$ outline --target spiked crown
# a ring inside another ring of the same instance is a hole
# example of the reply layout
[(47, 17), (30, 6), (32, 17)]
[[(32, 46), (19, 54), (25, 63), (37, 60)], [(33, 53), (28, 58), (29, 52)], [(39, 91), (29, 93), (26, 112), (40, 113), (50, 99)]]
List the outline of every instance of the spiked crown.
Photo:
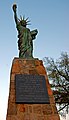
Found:
[(27, 18), (25, 19), (24, 15), (22, 19), (22, 16), (20, 16), (20, 19), (18, 19), (21, 24), (21, 25), (26, 26), (26, 25), (30, 25), (29, 22), (31, 21), (27, 20), (30, 18)]

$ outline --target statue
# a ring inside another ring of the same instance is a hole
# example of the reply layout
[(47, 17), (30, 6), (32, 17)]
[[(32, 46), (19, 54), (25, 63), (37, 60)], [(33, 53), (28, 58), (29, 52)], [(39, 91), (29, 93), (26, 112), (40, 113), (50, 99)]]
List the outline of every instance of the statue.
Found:
[(16, 27), (18, 31), (18, 38), (19, 38), (18, 42), (19, 56), (21, 58), (33, 58), (33, 40), (35, 39), (38, 32), (37, 29), (36, 29), (32, 31), (29, 30), (31, 29), (25, 27), (27, 26), (29, 21), (28, 22), (28, 18), (26, 19), (25, 20), (23, 16), (23, 18), (20, 16), (21, 19), (18, 19), (17, 16), (16, 10), (17, 6), (15, 3), (13, 6), (14, 16), (14, 18), (16, 23)]

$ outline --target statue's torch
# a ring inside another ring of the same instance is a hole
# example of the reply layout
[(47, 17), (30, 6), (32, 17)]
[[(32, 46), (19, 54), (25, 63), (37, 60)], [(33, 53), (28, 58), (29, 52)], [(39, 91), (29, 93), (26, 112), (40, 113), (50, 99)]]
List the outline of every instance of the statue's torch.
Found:
[(12, 7), (14, 12), (16, 12), (16, 10), (17, 6), (15, 2)]

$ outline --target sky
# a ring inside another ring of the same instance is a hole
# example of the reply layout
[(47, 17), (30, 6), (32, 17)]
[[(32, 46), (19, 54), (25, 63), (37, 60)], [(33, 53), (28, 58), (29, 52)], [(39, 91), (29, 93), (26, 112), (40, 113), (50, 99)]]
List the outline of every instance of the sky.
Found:
[(38, 34), (36, 38), (33, 42), (34, 48), (33, 54), (34, 58), (38, 58), (41, 60), (45, 57), (51, 57), (55, 59), (58, 59), (60, 56), (61, 52), (67, 52), (69, 55), (69, 0), (14, 0), (1, 0), (0, 3), (0, 120), (6, 120), (7, 107), (9, 91), (10, 76), (10, 72), (12, 64), (12, 59), (13, 61), (14, 57), (18, 57), (18, 47), (17, 43), (18, 39), (17, 36), (17, 32), (15, 22), (14, 20), (12, 7), (13, 3), (17, 3), (17, 11), (18, 17), (25, 15), (26, 19), (28, 16), (30, 21), (31, 21), (31, 25), (27, 27), (31, 30), (37, 29), (38, 30)]

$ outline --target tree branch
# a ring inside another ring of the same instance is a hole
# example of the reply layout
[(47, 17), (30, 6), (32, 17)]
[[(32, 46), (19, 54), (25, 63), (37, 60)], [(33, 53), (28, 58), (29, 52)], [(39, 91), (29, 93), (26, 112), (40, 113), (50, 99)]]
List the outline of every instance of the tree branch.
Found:
[(64, 106), (60, 109), (57, 111), (59, 112), (65, 108), (67, 105), (68, 107), (68, 104), (64, 104), (66, 105)]

